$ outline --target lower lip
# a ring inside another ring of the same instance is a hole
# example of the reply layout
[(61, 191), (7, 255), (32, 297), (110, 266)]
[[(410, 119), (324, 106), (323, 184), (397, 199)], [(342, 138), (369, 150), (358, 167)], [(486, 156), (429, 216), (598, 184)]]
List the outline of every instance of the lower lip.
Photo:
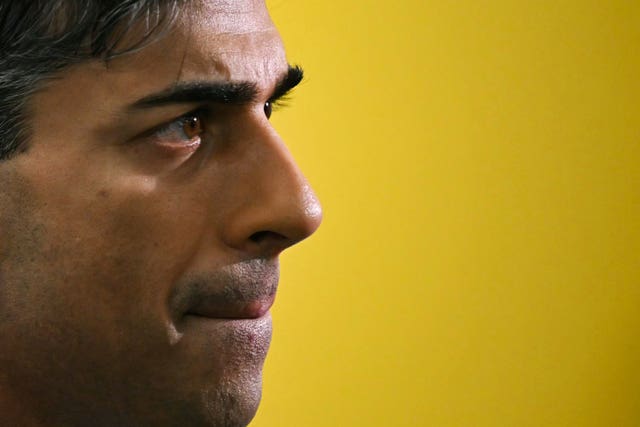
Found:
[(262, 366), (270, 346), (272, 331), (272, 320), (270, 310), (258, 318), (244, 318), (236, 319), (207, 317), (189, 314), (184, 316), (178, 330), (181, 335), (180, 341), (192, 344), (196, 341), (198, 347), (210, 349), (214, 354), (224, 354), (231, 359), (235, 358), (245, 366)]
[(181, 328), (183, 332), (190, 330), (193, 332), (200, 331), (208, 335), (225, 336), (230, 334), (236, 337), (243, 337), (251, 343), (258, 342), (270, 342), (272, 327), (271, 311), (267, 311), (259, 317), (253, 318), (216, 318), (190, 314), (184, 316)]

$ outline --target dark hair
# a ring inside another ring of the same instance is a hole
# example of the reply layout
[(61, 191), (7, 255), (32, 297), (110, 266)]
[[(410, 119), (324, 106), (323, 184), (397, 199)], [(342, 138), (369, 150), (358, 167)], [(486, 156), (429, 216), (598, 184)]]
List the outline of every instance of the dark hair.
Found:
[[(102, 59), (106, 61), (115, 57), (136, 51), (154, 40), (174, 23), (184, 0), (0, 0), (0, 161), (26, 150), (29, 135), (28, 118), (28, 103), (30, 98), (43, 84), (68, 66), (91, 59)], [(135, 40), (128, 39), (124, 46), (125, 37), (134, 24), (137, 30)]]

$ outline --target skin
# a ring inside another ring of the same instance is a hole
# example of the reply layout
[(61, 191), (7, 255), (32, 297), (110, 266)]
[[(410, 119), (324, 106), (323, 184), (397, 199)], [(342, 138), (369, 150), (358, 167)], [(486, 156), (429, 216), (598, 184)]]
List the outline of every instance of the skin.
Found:
[[(28, 151), (0, 165), (0, 394), (0, 412), (11, 425), (38, 426), (244, 426), (254, 417), (261, 395), (261, 371), (271, 335), (269, 308), (276, 293), (279, 255), (283, 250), (312, 234), (320, 224), (321, 209), (315, 196), (265, 115), (264, 107), (277, 81), (288, 68), (282, 43), (262, 0), (193, 2), (169, 35), (140, 51), (108, 62), (86, 62), (69, 68), (35, 95), (30, 102), (32, 134)], [(258, 97), (246, 105), (215, 105), (201, 123), (200, 143), (195, 148), (176, 138), (149, 136), (149, 130), (170, 122), (199, 105), (184, 103), (131, 112), (130, 104), (179, 82), (194, 81), (247, 81), (256, 84)]]

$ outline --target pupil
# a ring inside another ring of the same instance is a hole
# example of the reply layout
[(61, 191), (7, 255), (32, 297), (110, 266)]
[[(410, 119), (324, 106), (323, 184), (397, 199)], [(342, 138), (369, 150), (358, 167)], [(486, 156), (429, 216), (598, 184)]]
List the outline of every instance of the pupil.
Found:
[(270, 118), (272, 114), (272, 106), (271, 102), (266, 102), (264, 106), (264, 111), (267, 118)]
[(199, 119), (196, 117), (190, 117), (185, 121), (183, 131), (184, 129), (185, 134), (190, 138), (192, 138), (196, 136), (201, 132)]

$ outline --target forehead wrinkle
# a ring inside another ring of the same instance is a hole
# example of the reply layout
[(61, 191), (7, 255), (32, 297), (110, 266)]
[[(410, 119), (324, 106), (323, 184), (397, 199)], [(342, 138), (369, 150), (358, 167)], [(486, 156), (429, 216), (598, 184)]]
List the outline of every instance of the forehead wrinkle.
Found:
[[(182, 56), (175, 80), (176, 83), (180, 81), (183, 71), (187, 55), (187, 50), (186, 47), (183, 51)], [(189, 26), (189, 30), (186, 36), (186, 41), (185, 46), (189, 46), (191, 38), (192, 38), (193, 31), (191, 26)]]
[(270, 87), (280, 75), (286, 72), (288, 65), (278, 33), (273, 29), (241, 34), (233, 34), (229, 33), (200, 37), (196, 36), (192, 44), (196, 44), (195, 40), (199, 40), (195, 49), (188, 49), (183, 59), (179, 76), (179, 80), (220, 80), (232, 82), (242, 81), (255, 83), (260, 90)]
[(230, 9), (235, 12), (240, 11), (245, 11), (249, 9), (255, 9), (257, 5), (264, 5), (264, 0), (199, 0), (198, 2), (200, 6), (207, 7), (214, 10), (222, 11), (226, 11)]
[[(201, 80), (252, 81), (261, 86), (265, 84), (264, 80), (272, 79), (274, 75), (286, 71), (286, 59), (279, 34), (272, 21), (263, 0), (198, 0), (190, 4), (189, 11), (180, 17), (176, 35), (184, 49), (181, 53), (181, 62), (175, 81), (188, 80)], [(252, 63), (242, 60), (250, 57), (258, 59)], [(273, 66), (274, 59), (278, 60), (278, 66)], [(265, 64), (272, 61), (272, 65)]]
[[(203, 0), (194, 8), (194, 12), (198, 17), (200, 22), (206, 25), (209, 30), (219, 34), (229, 33), (240, 34), (263, 30), (267, 30), (274, 27), (273, 23), (263, 0)], [(246, 18), (250, 15), (250, 19)]]

